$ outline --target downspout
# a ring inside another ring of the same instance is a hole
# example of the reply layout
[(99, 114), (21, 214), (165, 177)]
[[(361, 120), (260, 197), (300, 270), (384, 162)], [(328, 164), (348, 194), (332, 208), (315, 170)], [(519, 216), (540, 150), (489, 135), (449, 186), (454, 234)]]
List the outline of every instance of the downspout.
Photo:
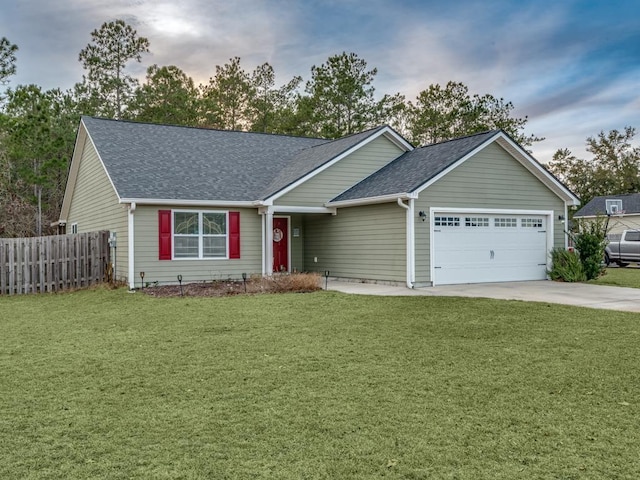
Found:
[(134, 249), (134, 213), (136, 209), (136, 203), (132, 202), (129, 206), (128, 211), (128, 281), (130, 290), (134, 290), (135, 288)]
[(266, 249), (266, 225), (265, 214), (261, 213), (261, 230), (262, 236), (261, 234), (262, 250), (262, 277), (266, 276), (266, 258), (267, 254)]
[(569, 246), (568, 243), (569, 239), (570, 223), (568, 213), (568, 206), (566, 202), (565, 201), (564, 208), (564, 216), (565, 220), (564, 237), (565, 250), (567, 250)]
[(398, 197), (397, 200), (398, 205), (406, 210), (406, 264), (407, 262), (406, 271), (406, 283), (408, 288), (414, 288), (414, 267), (415, 269), (414, 260), (414, 224), (413, 220), (414, 204), (413, 199), (409, 199), (409, 205), (404, 204), (402, 198)]

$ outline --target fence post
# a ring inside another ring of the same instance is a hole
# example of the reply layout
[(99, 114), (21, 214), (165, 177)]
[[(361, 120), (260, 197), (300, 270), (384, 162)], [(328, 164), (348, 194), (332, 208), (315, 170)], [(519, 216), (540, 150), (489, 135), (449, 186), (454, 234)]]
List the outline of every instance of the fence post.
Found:
[(8, 242), (0, 238), (0, 295), (8, 293)]

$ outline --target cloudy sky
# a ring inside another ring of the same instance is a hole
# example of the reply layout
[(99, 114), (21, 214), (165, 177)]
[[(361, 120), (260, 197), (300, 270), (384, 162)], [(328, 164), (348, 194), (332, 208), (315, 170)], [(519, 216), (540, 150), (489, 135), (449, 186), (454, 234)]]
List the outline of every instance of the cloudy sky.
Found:
[(233, 56), (240, 56), (246, 71), (268, 61), (275, 69), (278, 83), (284, 83), (297, 74), (309, 80), (311, 66), (323, 63), (330, 55), (353, 51), (379, 71), (374, 84), (378, 93), (401, 93), (412, 99), (431, 84), (452, 80), (465, 83), (473, 93), (488, 93), (514, 103), (516, 116), (529, 116), (526, 133), (547, 138), (533, 146), (534, 157), (546, 163), (557, 148), (570, 148), (577, 156), (590, 158), (584, 150), (585, 137), (629, 125), (640, 129), (640, 6), (636, 0), (314, 0), (0, 0), (0, 34), (19, 46), (17, 74), (9, 85), (35, 83), (44, 88), (70, 88), (83, 77), (77, 53), (91, 41), (90, 32), (106, 22), (119, 18), (134, 26), (140, 36), (148, 37), (152, 51), (130, 69), (142, 78), (148, 65), (177, 65), (201, 84)]

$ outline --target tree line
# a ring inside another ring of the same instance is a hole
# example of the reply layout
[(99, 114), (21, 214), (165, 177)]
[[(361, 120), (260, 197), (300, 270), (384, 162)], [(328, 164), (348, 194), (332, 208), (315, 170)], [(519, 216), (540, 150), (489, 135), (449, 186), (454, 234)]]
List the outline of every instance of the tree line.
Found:
[[(45, 90), (34, 84), (7, 88), (8, 80), (16, 73), (18, 47), (5, 38), (0, 39), (0, 118), (0, 237), (28, 236), (52, 233), (50, 224), (58, 218), (77, 127), (81, 115), (188, 126), (316, 137), (334, 139), (382, 124), (389, 124), (416, 145), (433, 143), (492, 129), (503, 129), (524, 147), (543, 139), (523, 133), (529, 119), (514, 117), (512, 103), (488, 94), (472, 94), (466, 85), (452, 81), (445, 85), (431, 84), (410, 101), (399, 93), (377, 95), (374, 86), (377, 70), (356, 54), (345, 52), (331, 56), (321, 65), (311, 67), (309, 80), (297, 76), (277, 84), (275, 70), (268, 62), (246, 71), (239, 57), (233, 57), (223, 65), (217, 65), (208, 82), (197, 85), (188, 74), (175, 65), (150, 65), (141, 83), (127, 69), (133, 63), (141, 63), (150, 49), (150, 42), (122, 20), (107, 22), (91, 33), (91, 42), (77, 54), (85, 74), (72, 88)], [(551, 170), (579, 194), (584, 190), (575, 172), (586, 167), (565, 150), (559, 150), (550, 165)], [(638, 151), (622, 148), (633, 139), (635, 131), (629, 127), (622, 136), (616, 130), (593, 141), (599, 146), (604, 140), (614, 143), (614, 154), (626, 154), (625, 171), (635, 160), (637, 178)], [(634, 182), (623, 188), (637, 188)], [(622, 185), (609, 186), (615, 190)]]

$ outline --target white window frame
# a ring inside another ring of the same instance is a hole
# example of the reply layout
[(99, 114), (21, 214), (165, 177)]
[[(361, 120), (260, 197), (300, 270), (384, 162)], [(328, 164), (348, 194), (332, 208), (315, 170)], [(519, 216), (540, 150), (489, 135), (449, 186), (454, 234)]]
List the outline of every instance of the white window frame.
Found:
[[(181, 209), (172, 210), (171, 219), (172, 245), (172, 260), (229, 260), (229, 211), (221, 210), (203, 210)], [(175, 213), (189, 213), (198, 215), (198, 234), (175, 234)], [(204, 214), (225, 214), (225, 234), (203, 234), (203, 220)], [(176, 238), (192, 237), (198, 237), (198, 256), (192, 256), (188, 257), (182, 256), (176, 257), (175, 251), (176, 245)], [(225, 237), (225, 256), (204, 256), (204, 238), (215, 238)]]
[(476, 216), (472, 217), (464, 217), (464, 228), (486, 228), (490, 227), (490, 218), (481, 216)]
[(494, 217), (494, 227), (497, 228), (516, 228), (518, 227), (518, 223), (517, 218), (511, 217)]
[(524, 228), (542, 228), (544, 227), (544, 223), (543, 218), (526, 217), (521, 219), (521, 227)]
[(438, 216), (434, 218), (434, 226), (439, 227), (460, 227), (461, 221), (460, 216)]
[(71, 227), (71, 234), (77, 234), (78, 232), (78, 224), (79, 223), (75, 222), (73, 223), (72, 223), (70, 227)]

